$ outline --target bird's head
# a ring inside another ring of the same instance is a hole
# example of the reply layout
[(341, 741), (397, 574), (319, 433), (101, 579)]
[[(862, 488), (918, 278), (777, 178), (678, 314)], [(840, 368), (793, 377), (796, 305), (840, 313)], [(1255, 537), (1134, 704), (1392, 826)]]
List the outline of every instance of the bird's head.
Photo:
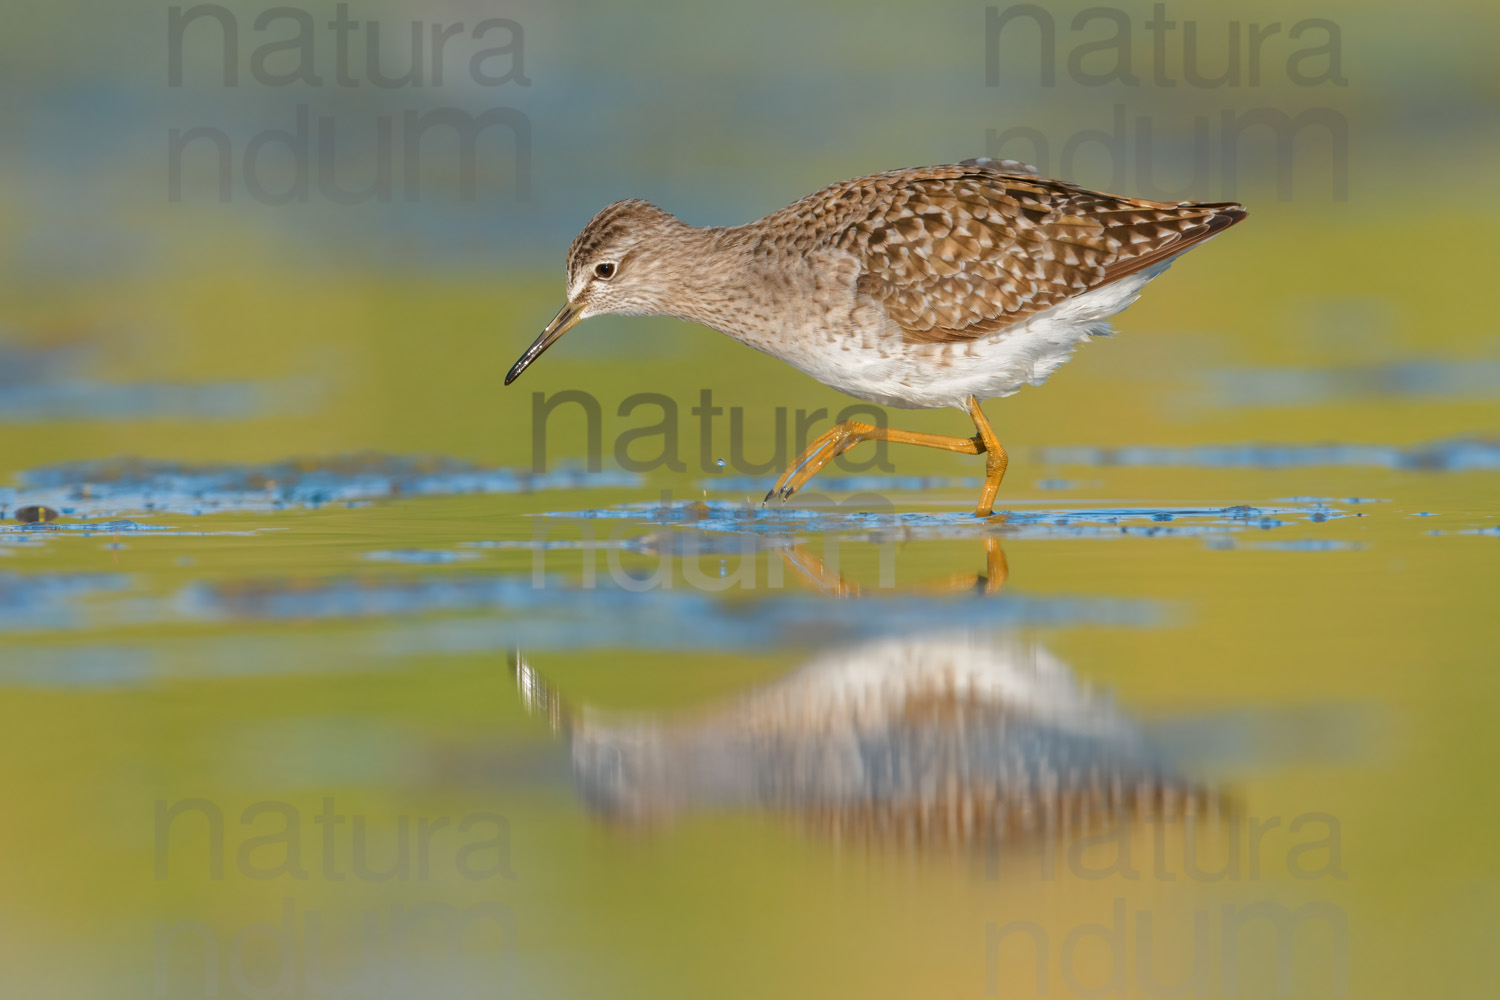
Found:
[(578, 322), (595, 315), (655, 315), (664, 313), (673, 289), (683, 280), (683, 258), (669, 253), (674, 237), (691, 228), (646, 201), (634, 199), (614, 203), (598, 213), (572, 242), (567, 259), (567, 302), (506, 375), (505, 384), (511, 384), (530, 364)]

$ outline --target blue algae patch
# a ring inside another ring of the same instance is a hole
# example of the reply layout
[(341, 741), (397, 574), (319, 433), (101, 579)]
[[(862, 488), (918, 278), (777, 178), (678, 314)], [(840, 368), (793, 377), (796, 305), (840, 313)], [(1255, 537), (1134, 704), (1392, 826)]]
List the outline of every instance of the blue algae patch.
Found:
[(178, 594), (174, 604), (183, 617), (222, 620), (256, 620), (362, 618), (484, 608), (525, 607), (535, 603), (531, 577), (491, 576), (440, 576), (405, 579), (337, 578), (300, 585), (282, 581), (251, 581), (221, 584), (193, 583)]
[(116, 540), (123, 534), (169, 537), (248, 536), (260, 533), (255, 530), (187, 531), (168, 525), (146, 524), (131, 520), (110, 519), (93, 521), (86, 520), (75, 523), (61, 523), (10, 525), (0, 524), (0, 545), (39, 545), (48, 540), (64, 537), (75, 538), (101, 538)]
[(0, 423), (30, 423), (61, 420), (94, 420), (113, 421), (154, 419), (237, 420), (274, 414), (307, 412), (321, 390), (319, 381), (307, 378), (249, 381), (220, 381), (199, 383), (98, 381), (79, 371), (96, 362), (97, 346), (86, 344), (32, 348), (0, 344)]
[(75, 602), (78, 597), (99, 593), (124, 591), (130, 586), (130, 577), (120, 574), (88, 574), (54, 573), (20, 574), (0, 574), (0, 631), (59, 629), (74, 627), (77, 623)]
[(1201, 401), (1206, 404), (1227, 407), (1286, 407), (1316, 404), (1331, 401), (1388, 400), (1395, 398), (1483, 399), (1500, 397), (1500, 361), (1438, 361), (1424, 360), (1320, 369), (1277, 368), (1243, 368), (1206, 372), (1208, 385)]
[[(860, 475), (820, 477), (815, 482), (815, 489), (830, 492), (846, 493), (851, 492), (917, 492), (945, 489), (979, 489), (983, 484), (983, 479), (974, 477)], [(700, 488), (722, 492), (744, 492), (760, 497), (776, 482), (774, 474), (762, 477), (737, 476), (699, 480)]]
[(297, 635), (189, 636), (164, 644), (130, 640), (68, 648), (11, 646), (0, 660), (0, 686), (49, 687), (134, 685), (161, 679), (379, 670), (394, 667), (402, 657), (528, 651), (618, 649), (689, 651), (808, 649), (838, 643), (949, 630), (1072, 626), (1151, 627), (1163, 623), (1169, 609), (1151, 600), (1014, 596), (941, 598), (895, 593), (853, 601), (797, 595), (767, 595), (745, 602), (730, 602), (693, 590), (636, 591), (610, 586), (588, 589), (532, 586), (531, 578), (494, 577), (455, 588), (449, 579), (395, 582), (331, 581), (313, 588), (290, 587), (279, 597), (221, 599), (202, 586), (195, 595), (203, 611), (238, 620), (346, 619), (437, 611), (484, 610), (484, 614), (386, 623)]
[(82, 379), (70, 379), (59, 383), (0, 386), (0, 423), (31, 423), (60, 420), (102, 420), (106, 421), (180, 419), (232, 421), (307, 408), (287, 406), (286, 400), (309, 396), (298, 382), (212, 382), (200, 384), (158, 383), (108, 383)]
[(583, 550), (613, 548), (625, 548), (630, 540), (623, 539), (596, 540), (591, 538), (575, 539), (554, 539), (539, 537), (527, 540), (516, 540), (510, 539), (470, 541), (459, 543), (460, 548), (537, 551), (550, 551)]
[(1376, 445), (1230, 445), (1223, 446), (1090, 448), (1082, 447), (1040, 449), (1040, 460), (1058, 465), (1199, 467), (1214, 468), (1289, 468), (1331, 466), (1364, 466), (1398, 470), (1447, 472), (1500, 469), (1500, 440), (1458, 439), (1405, 448)]
[(494, 469), (457, 459), (434, 456), (399, 456), (370, 452), (319, 458), (302, 458), (260, 465), (190, 465), (166, 461), (123, 459), (63, 463), (31, 470), (20, 475), (22, 490), (0, 491), (0, 503), (25, 496), (27, 502), (45, 504), (73, 516), (125, 510), (159, 511), (190, 515), (226, 511), (270, 511), (407, 496), (431, 496), (483, 493), (524, 493), (540, 490), (638, 486), (641, 477), (624, 471), (588, 472), (576, 467), (563, 467), (541, 474), (522, 469)]
[(1361, 543), (1330, 539), (1296, 539), (1294, 540), (1277, 540), (1248, 543), (1239, 547), (1258, 550), (1312, 552), (1345, 551), (1357, 551), (1365, 548)]
[(624, 521), (616, 521), (617, 529), (609, 538), (596, 538), (593, 532), (585, 531), (582, 538), (552, 538), (541, 536), (530, 539), (460, 542), (460, 548), (480, 548), (539, 552), (548, 551), (571, 551), (614, 550), (645, 555), (665, 555), (688, 558), (703, 555), (747, 555), (783, 549), (798, 542), (795, 537), (752, 533), (723, 533), (670, 531), (628, 536), (622, 534), (630, 525)]
[(441, 564), (458, 562), (477, 558), (477, 553), (441, 550), (401, 549), (365, 552), (363, 558), (370, 561), (418, 564)]
[(891, 593), (848, 602), (809, 597), (802, 592), (779, 594), (774, 586), (763, 587), (764, 595), (745, 603), (729, 603), (703, 590), (653, 588), (643, 579), (624, 584), (613, 574), (601, 573), (597, 586), (582, 588), (551, 580), (538, 587), (532, 575), (496, 575), (379, 580), (344, 578), (303, 586), (270, 581), (225, 585), (193, 584), (173, 602), (183, 617), (220, 620), (276, 620), (370, 618), (444, 611), (509, 610), (521, 616), (505, 629), (554, 629), (545, 641), (534, 633), (528, 643), (570, 648), (636, 644), (621, 637), (638, 635), (640, 647), (673, 646), (716, 648), (805, 635), (808, 639), (830, 631), (855, 637), (873, 630), (887, 635), (921, 628), (988, 624), (1095, 624), (1144, 625), (1157, 623), (1160, 609), (1154, 601), (1037, 597), (1022, 595), (938, 597)]
[(85, 521), (78, 523), (40, 523), (20, 525), (0, 525), (0, 533), (22, 533), (30, 535), (43, 535), (55, 533), (77, 534), (88, 537), (98, 534), (136, 533), (145, 532), (169, 532), (176, 533), (172, 526), (146, 524), (132, 520), (120, 519), (109, 519), (96, 521)]
[(157, 658), (150, 649), (140, 648), (122, 648), (110, 646), (56, 647), (14, 649), (0, 664), (0, 683), (14, 688), (55, 688), (136, 686), (151, 681), (156, 671)]
[(689, 527), (699, 531), (788, 537), (807, 532), (863, 532), (869, 540), (1054, 536), (1095, 537), (1128, 535), (1155, 536), (1198, 536), (1252, 528), (1272, 529), (1297, 521), (1321, 522), (1353, 515), (1319, 504), (1295, 507), (1264, 507), (1118, 508), (1033, 509), (1001, 511), (985, 519), (961, 512), (936, 513), (831, 509), (803, 509), (773, 505), (750, 505), (711, 500), (665, 503), (645, 503), (571, 512), (551, 512), (541, 516), (584, 520), (611, 519), (654, 525)]

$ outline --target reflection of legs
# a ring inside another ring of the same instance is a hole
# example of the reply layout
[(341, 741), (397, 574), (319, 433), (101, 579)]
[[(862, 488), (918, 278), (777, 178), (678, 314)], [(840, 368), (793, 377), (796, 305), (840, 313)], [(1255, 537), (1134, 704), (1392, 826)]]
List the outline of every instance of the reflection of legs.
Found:
[(995, 594), (1004, 586), (1008, 578), (1008, 565), (1005, 554), (1000, 545), (999, 539), (994, 537), (987, 537), (985, 541), (987, 557), (987, 573), (983, 590), (985, 594)]
[(879, 440), (930, 447), (968, 454), (977, 454), (983, 450), (978, 438), (964, 438), (891, 429), (853, 421), (844, 421), (816, 438), (785, 471), (765, 497), (766, 502), (777, 496), (784, 500), (802, 487), (821, 469), (840, 454), (862, 441)]
[(785, 562), (813, 589), (839, 597), (860, 596), (861, 590), (857, 585), (846, 582), (841, 574), (834, 573), (828, 569), (819, 557), (800, 544), (787, 548), (782, 548), (781, 553)]
[[(984, 539), (987, 569), (984, 577), (972, 572), (955, 574), (950, 577), (901, 588), (936, 593), (980, 592), (987, 595), (999, 593), (1008, 578), (1008, 564), (998, 537), (988, 537)], [(780, 550), (784, 560), (812, 589), (840, 597), (854, 597), (863, 595), (862, 589), (856, 584), (848, 582), (841, 574), (830, 571), (818, 556), (800, 544)]]
[(984, 576), (974, 572), (956, 574), (947, 578), (918, 585), (918, 589), (938, 593), (958, 593), (967, 592), (991, 595), (999, 593), (1008, 579), (1008, 567), (1006, 557), (997, 537), (990, 536), (984, 539), (987, 567)]
[(978, 430), (976, 440), (987, 455), (987, 467), (986, 480), (976, 512), (976, 516), (990, 516), (994, 501), (1008, 464), (1008, 457), (979, 406), (976, 397), (969, 397), (968, 410)]
[(966, 438), (898, 430), (852, 421), (841, 422), (811, 442), (801, 455), (787, 468), (766, 495), (765, 502), (775, 496), (785, 500), (802, 487), (819, 471), (840, 454), (861, 442), (878, 440), (929, 447), (966, 454), (987, 453), (986, 481), (976, 512), (978, 516), (989, 516), (1009, 460), (974, 397), (969, 397), (968, 411), (976, 426), (977, 434), (972, 438)]

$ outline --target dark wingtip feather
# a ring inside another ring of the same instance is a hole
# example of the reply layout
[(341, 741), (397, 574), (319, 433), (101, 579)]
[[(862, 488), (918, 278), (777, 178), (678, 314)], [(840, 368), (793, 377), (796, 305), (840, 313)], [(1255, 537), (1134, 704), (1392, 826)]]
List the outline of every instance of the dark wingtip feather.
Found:
[(1230, 202), (1223, 203), (1195, 203), (1193, 207), (1209, 211), (1213, 213), (1207, 223), (1211, 233), (1225, 229), (1247, 218), (1248, 212), (1241, 204)]

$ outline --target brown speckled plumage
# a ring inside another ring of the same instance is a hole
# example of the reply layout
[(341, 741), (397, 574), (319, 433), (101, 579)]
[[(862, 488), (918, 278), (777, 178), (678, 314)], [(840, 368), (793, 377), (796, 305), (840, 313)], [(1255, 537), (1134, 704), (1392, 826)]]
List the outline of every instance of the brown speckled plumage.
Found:
[(1226, 203), (1161, 203), (1096, 193), (1062, 181), (1043, 179), (1016, 162), (981, 159), (950, 166), (898, 170), (834, 184), (765, 219), (768, 229), (789, 235), (801, 250), (830, 245), (856, 254), (862, 265), (857, 288), (881, 304), (910, 341), (969, 340), (1010, 326), (1071, 297), (1126, 276), (1183, 251), (1245, 217), (1242, 206)]

